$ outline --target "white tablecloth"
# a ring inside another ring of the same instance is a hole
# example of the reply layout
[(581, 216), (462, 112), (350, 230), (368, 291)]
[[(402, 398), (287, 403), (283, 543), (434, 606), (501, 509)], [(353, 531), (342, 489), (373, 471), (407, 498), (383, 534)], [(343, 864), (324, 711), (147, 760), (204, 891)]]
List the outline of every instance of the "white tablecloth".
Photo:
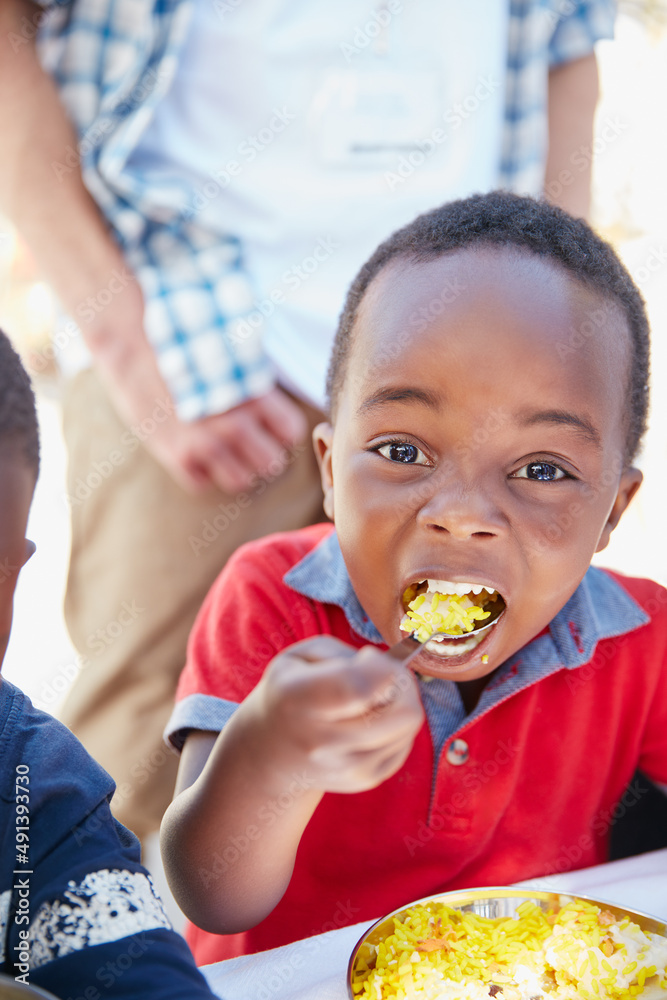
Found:
[[(223, 1000), (347, 1000), (346, 971), (350, 954), (356, 942), (371, 922), (363, 922), (256, 955), (234, 959), (208, 966), (203, 969), (213, 991)], [(520, 883), (533, 888), (585, 894), (647, 913), (667, 921), (667, 849), (595, 867)]]

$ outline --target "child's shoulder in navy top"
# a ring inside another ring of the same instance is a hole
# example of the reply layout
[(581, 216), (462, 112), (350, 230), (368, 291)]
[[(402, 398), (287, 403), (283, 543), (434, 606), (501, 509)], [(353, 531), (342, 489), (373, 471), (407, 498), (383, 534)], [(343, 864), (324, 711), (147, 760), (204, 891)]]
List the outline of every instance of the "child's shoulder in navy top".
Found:
[(116, 786), (66, 727), (33, 705), (19, 689), (4, 679), (0, 680), (0, 971), (65, 997), (108, 998), (195, 998), (212, 996), (184, 941), (172, 928), (149, 874), (140, 864), (139, 840), (111, 816), (109, 802)]

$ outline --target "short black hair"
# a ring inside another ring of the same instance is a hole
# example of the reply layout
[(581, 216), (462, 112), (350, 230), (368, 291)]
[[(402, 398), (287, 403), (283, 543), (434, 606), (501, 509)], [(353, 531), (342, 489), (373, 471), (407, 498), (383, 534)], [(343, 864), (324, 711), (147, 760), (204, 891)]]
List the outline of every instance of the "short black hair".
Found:
[(0, 330), (0, 448), (7, 443), (18, 444), (29, 467), (33, 469), (36, 477), (39, 470), (39, 433), (34, 394), (30, 380), (18, 354), (14, 349), (8, 337)]
[(542, 200), (497, 191), (451, 202), (418, 217), (384, 241), (359, 272), (349, 290), (334, 341), (327, 379), (327, 393), (330, 412), (335, 417), (336, 400), (344, 381), (355, 321), (362, 301), (371, 282), (389, 263), (399, 258), (420, 264), (454, 251), (476, 246), (497, 246), (514, 248), (552, 260), (560, 265), (585, 287), (616, 302), (627, 320), (631, 343), (631, 359), (628, 383), (628, 422), (624, 460), (630, 462), (635, 456), (646, 428), (648, 406), (649, 350), (649, 326), (642, 296), (612, 247), (594, 232), (584, 220), (574, 218), (561, 209)]

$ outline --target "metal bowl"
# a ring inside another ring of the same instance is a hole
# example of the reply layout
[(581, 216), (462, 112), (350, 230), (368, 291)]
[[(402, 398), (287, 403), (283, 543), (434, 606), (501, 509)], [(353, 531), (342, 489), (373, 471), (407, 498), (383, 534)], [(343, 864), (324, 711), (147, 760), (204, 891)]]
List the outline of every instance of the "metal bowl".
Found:
[(487, 887), (472, 890), (467, 889), (433, 895), (414, 901), (399, 908), (374, 923), (359, 940), (354, 948), (348, 965), (347, 976), (348, 995), (352, 1000), (356, 1000), (352, 987), (352, 979), (357, 960), (361, 957), (371, 958), (372, 953), (371, 946), (376, 945), (393, 931), (393, 917), (403, 918), (408, 910), (415, 905), (437, 902), (468, 912), (489, 918), (512, 917), (516, 915), (517, 907), (527, 900), (533, 901), (545, 911), (555, 902), (581, 899), (607, 909), (619, 919), (627, 915), (643, 930), (662, 935), (667, 935), (667, 927), (665, 923), (647, 914), (578, 893), (553, 892), (507, 887)]

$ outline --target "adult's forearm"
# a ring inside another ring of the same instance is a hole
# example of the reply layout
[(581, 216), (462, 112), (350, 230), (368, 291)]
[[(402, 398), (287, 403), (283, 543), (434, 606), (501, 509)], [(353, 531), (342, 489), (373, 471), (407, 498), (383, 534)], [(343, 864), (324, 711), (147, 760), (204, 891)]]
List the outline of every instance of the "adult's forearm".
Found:
[(122, 255), (82, 179), (80, 168), (73, 151), (77, 150), (77, 138), (51, 78), (41, 67), (33, 41), (26, 39), (22, 19), (33, 20), (37, 9), (29, 0), (4, 0), (0, 5), (0, 132), (3, 152), (0, 158), (0, 208), (13, 222), (30, 247), (41, 269), (54, 288), (65, 308), (75, 315), (81, 303), (107, 286), (114, 270), (123, 266)]
[(303, 768), (280, 767), (276, 757), (265, 753), (261, 764), (254, 752), (252, 726), (246, 726), (238, 712), (221, 734), (202, 773), (192, 786), (180, 793), (168, 809), (162, 824), (162, 852), (169, 883), (181, 908), (195, 924), (213, 933), (234, 933), (253, 927), (267, 916), (280, 901), (290, 881), (299, 840), (323, 794), (311, 786)]
[[(95, 202), (85, 186), (76, 154), (77, 137), (53, 82), (41, 66), (32, 40), (26, 39), (25, 20), (33, 24), (38, 9), (28, 0), (2, 0), (0, 7), (0, 128), (3, 150), (0, 160), (0, 209), (14, 222), (66, 311), (75, 316), (120, 416), (130, 425), (151, 411), (170, 397), (143, 329), (143, 296), (134, 277), (127, 270), (123, 256)], [(86, 304), (100, 301), (101, 291), (105, 291), (104, 305), (92, 310)], [(107, 288), (113, 291), (112, 301), (107, 303)]]
[(594, 118), (599, 92), (597, 63), (594, 53), (555, 68), (550, 72), (548, 97), (549, 145), (545, 176), (545, 195), (553, 202), (577, 217), (588, 218), (590, 213), (592, 166), (592, 142)]
[(143, 444), (184, 489), (196, 492), (213, 487), (229, 492), (245, 489), (256, 474), (264, 475), (289, 443), (303, 434), (303, 414), (286, 396), (279, 398), (276, 390), (256, 400), (239, 400), (230, 413), (219, 413), (185, 423), (177, 417), (171, 392), (162, 375), (144, 327), (144, 298), (138, 282), (127, 268), (123, 255), (96, 203), (83, 182), (77, 151), (77, 137), (53, 81), (41, 66), (34, 43), (23, 25), (35, 25), (40, 10), (29, 0), (0, 0), (0, 210), (8, 215), (30, 247), (39, 266), (67, 312), (75, 318), (92, 355), (98, 373), (120, 418), (129, 426), (150, 425), (153, 429)]

